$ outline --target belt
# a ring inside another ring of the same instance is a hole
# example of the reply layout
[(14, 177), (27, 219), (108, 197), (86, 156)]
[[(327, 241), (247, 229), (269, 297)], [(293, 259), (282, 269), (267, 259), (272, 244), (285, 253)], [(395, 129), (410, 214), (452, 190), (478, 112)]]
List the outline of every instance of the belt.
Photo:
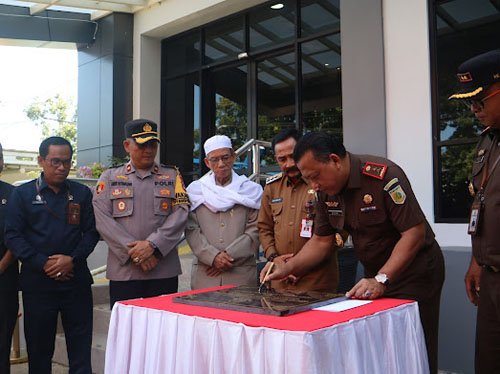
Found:
[(500, 268), (499, 266), (487, 265), (483, 265), (483, 267), (492, 272), (496, 273), (500, 272)]

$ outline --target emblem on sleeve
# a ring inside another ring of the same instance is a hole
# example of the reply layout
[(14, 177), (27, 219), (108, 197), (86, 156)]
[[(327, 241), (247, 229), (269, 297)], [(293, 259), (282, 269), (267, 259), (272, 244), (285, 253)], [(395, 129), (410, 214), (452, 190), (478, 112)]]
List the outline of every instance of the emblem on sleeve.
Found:
[(382, 180), (384, 177), (387, 170), (388, 166), (383, 164), (379, 164), (371, 162), (366, 162), (363, 168), (362, 173), (365, 175)]
[(404, 191), (401, 186), (402, 185), (399, 185), (392, 189), (388, 192), (390, 196), (394, 203), (400, 205), (404, 204), (404, 203), (406, 199), (406, 195)]
[(173, 205), (190, 204), (188, 195), (185, 188), (183, 180), (180, 173), (177, 168), (177, 172), (175, 186), (175, 201), (174, 199)]
[(96, 194), (99, 194), (105, 190), (105, 182), (101, 181), (99, 182), (98, 183), (96, 187)]

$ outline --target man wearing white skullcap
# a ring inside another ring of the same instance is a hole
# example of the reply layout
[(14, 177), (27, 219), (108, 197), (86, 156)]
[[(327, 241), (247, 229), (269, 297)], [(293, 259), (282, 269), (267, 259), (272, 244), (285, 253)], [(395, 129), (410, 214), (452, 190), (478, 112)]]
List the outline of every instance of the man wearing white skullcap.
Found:
[(258, 184), (251, 181), (245, 176), (240, 176), (233, 171), (233, 165), (236, 158), (230, 138), (224, 135), (216, 135), (206, 140), (204, 147), (206, 156), (204, 160), (206, 165), (211, 171), (200, 179), (191, 183), (187, 189), (191, 203), (191, 208), (186, 229), (186, 238), (195, 256), (191, 276), (191, 288), (195, 289), (225, 285), (256, 285), (257, 280), (256, 275), (255, 255), (259, 246), (257, 223), (258, 213), (263, 188)]

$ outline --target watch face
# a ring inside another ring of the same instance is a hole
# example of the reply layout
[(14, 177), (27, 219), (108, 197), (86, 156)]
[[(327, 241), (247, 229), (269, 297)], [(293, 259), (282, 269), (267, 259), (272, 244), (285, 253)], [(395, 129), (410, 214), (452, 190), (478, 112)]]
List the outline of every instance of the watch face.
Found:
[(386, 274), (380, 273), (375, 276), (376, 281), (385, 285), (387, 284), (389, 279), (388, 278)]

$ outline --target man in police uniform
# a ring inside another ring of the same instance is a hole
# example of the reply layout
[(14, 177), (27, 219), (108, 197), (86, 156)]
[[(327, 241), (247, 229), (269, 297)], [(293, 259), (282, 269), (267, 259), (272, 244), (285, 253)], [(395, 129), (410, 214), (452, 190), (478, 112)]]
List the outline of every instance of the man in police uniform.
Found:
[[(316, 193), (304, 180), (293, 159), (293, 150), (300, 137), (299, 132), (295, 129), (284, 129), (273, 138), (272, 145), (276, 160), (282, 172), (267, 179), (259, 213), (258, 224), (260, 241), (267, 259), (273, 262), (282, 262), (299, 252), (312, 235), (312, 226), (316, 201)], [(309, 272), (298, 278), (291, 276), (282, 281), (273, 281), (271, 286), (275, 289), (284, 289), (296, 291), (313, 291), (336, 292), (338, 283), (338, 268), (336, 251), (333, 247), (326, 259)]]
[(303, 176), (319, 194), (313, 236), (298, 254), (283, 264), (279, 264), (268, 279), (279, 279), (289, 274), (301, 275), (313, 266), (321, 262), (331, 250), (336, 232), (343, 228), (352, 235), (355, 253), (365, 268), (365, 276), (346, 295), (351, 298), (374, 299), (382, 296), (417, 300), (425, 335), (431, 373), (437, 373), (438, 328), (440, 297), (444, 276), (444, 263), (442, 253), (431, 229), (414, 195), (407, 177), (400, 167), (385, 158), (347, 153), (342, 144), (326, 133), (313, 133), (305, 134), (295, 147), (294, 158)]
[[(6, 209), (6, 205), (13, 187), (10, 184), (0, 181), (0, 373), (10, 373), (10, 354), (12, 335), (16, 322), (18, 310), (18, 264), (11, 252), (5, 245), (4, 240), (4, 230)], [(0, 173), (3, 169), (4, 163), (2, 146), (0, 143)]]
[(478, 306), (476, 330), (476, 348), (475, 363), (476, 373), (500, 373), (500, 242), (498, 232), (500, 213), (498, 207), (500, 200), (500, 132), (500, 50), (494, 50), (466, 60), (458, 69), (459, 91), (449, 98), (463, 100), (478, 120), (486, 127), (481, 135), (473, 162), (471, 182), (469, 190), (474, 199), (472, 206), (468, 232), (472, 239), (473, 254), (465, 279), (466, 292), (471, 302)]
[(7, 207), (5, 237), (6, 245), (21, 262), (20, 284), (23, 294), (24, 316), (24, 327), (29, 363), (29, 372), (33, 374), (42, 374), (51, 372), (58, 313), (60, 313), (66, 338), (70, 373), (91, 373), (92, 311), (93, 307), (91, 285), (92, 279), (86, 260), (98, 241), (99, 235), (96, 230), (90, 189), (81, 184), (66, 179), (71, 168), (73, 151), (70, 143), (66, 139), (59, 137), (49, 137), (40, 143), (38, 161), (43, 170), (39, 177), (18, 187), (12, 191)]
[(180, 173), (176, 168), (155, 163), (159, 140), (156, 123), (146, 119), (138, 119), (125, 123), (126, 138), (123, 143), (124, 148), (130, 157), (130, 161), (124, 165), (105, 171), (98, 182), (93, 199), (97, 228), (109, 247), (107, 265), (107, 277), (110, 281), (110, 306), (120, 300), (148, 297), (177, 292), (178, 286), (178, 275), (182, 272), (176, 246), (182, 235), (188, 216), (189, 202)]

